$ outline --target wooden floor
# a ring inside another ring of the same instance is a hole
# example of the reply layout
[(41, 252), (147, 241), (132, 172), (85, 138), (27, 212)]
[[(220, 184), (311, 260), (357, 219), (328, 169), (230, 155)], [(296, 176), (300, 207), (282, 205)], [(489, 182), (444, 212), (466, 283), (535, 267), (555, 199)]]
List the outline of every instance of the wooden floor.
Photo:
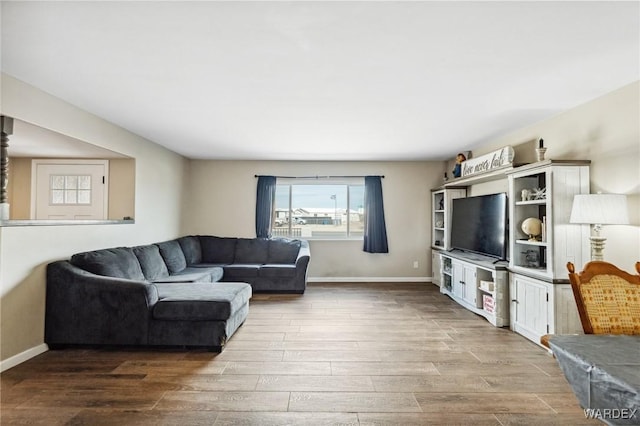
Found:
[(601, 424), (585, 417), (553, 357), (539, 347), (506, 329), (498, 329), (440, 294), (433, 284), (386, 283), (382, 284), (311, 284), (304, 295), (253, 295), (249, 317), (220, 355), (200, 350), (119, 348), (49, 351), (1, 374), (1, 424), (140, 425), (459, 425), (563, 425)]

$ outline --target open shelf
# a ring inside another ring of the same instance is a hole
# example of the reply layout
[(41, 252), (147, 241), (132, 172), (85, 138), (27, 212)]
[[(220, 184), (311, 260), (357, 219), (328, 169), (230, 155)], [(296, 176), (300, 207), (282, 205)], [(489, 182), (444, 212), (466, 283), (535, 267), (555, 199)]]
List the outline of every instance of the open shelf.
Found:
[(431, 225), (432, 229), (431, 236), (431, 247), (438, 250), (450, 250), (450, 228), (452, 204), (452, 200), (456, 198), (461, 198), (466, 196), (466, 188), (449, 188), (447, 189), (432, 190), (432, 206)]

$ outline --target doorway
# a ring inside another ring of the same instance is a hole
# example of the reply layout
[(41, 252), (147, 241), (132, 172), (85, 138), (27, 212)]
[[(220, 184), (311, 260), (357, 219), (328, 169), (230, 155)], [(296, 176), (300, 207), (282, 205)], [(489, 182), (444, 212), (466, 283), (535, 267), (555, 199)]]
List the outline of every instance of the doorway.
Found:
[(32, 161), (32, 219), (57, 220), (103, 220), (108, 218), (108, 176), (109, 164), (108, 160), (86, 160), (38, 159)]

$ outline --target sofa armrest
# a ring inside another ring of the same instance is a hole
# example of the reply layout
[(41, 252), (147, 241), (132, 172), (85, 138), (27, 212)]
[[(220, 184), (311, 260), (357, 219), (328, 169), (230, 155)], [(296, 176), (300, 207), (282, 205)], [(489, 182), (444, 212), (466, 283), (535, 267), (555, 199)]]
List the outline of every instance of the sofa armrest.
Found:
[(310, 249), (309, 242), (306, 240), (300, 240), (301, 244), (300, 247), (296, 261), (296, 264), (301, 258), (306, 257), (310, 257)]
[(304, 240), (301, 240), (301, 244), (295, 264), (296, 264), (296, 288), (299, 292), (303, 292), (306, 288), (307, 276), (307, 272), (308, 266), (310, 259), (310, 249), (308, 241)]
[(151, 315), (151, 309), (158, 299), (157, 289), (147, 282), (96, 275), (75, 266), (66, 261), (58, 261), (47, 265), (46, 311), (45, 316), (45, 342), (52, 344), (146, 344), (148, 340), (148, 326)]

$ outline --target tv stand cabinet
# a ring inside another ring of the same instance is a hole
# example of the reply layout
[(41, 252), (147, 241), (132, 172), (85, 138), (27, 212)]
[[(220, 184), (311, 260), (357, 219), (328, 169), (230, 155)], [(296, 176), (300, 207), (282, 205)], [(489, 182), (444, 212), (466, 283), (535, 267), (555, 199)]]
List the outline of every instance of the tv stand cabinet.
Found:
[(465, 308), (485, 318), (493, 325), (497, 327), (509, 326), (509, 290), (507, 264), (501, 261), (497, 262), (489, 257), (455, 250), (446, 252), (440, 251), (440, 291), (448, 296)]

